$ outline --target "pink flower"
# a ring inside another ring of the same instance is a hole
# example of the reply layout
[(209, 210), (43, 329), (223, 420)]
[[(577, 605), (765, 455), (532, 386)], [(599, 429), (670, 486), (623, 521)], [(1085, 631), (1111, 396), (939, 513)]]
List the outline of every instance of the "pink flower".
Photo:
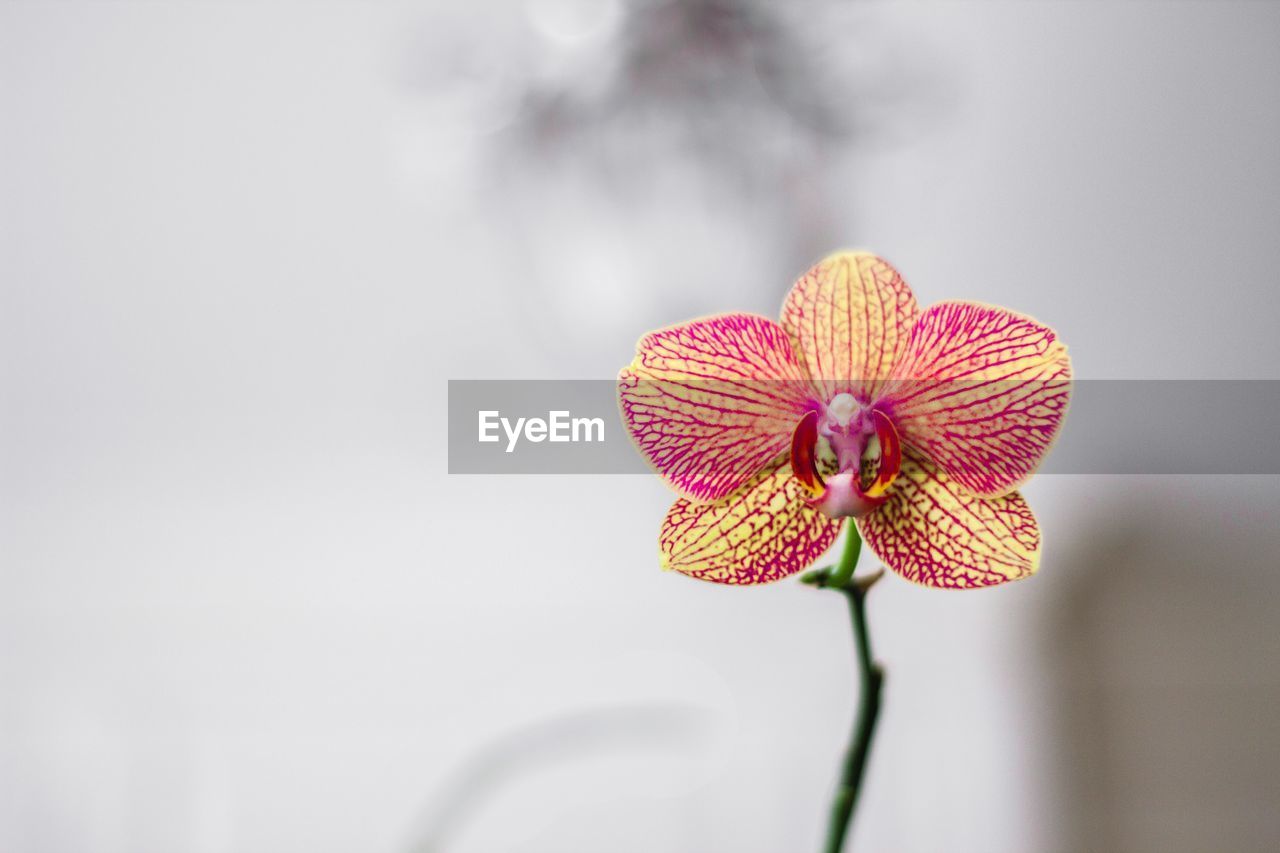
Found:
[(733, 584), (764, 584), (811, 566), (835, 541), (846, 518), (852, 518), (878, 559), (910, 581), (940, 587), (986, 586), (1026, 577), (1038, 567), (1041, 539), (1036, 519), (1016, 489), (1032, 475), (1060, 431), (1070, 396), (1071, 368), (1067, 350), (1051, 329), (1026, 316), (980, 303), (946, 301), (921, 311), (900, 273), (878, 256), (857, 251), (825, 258), (795, 283), (785, 301), (780, 324), (758, 315), (726, 313), (653, 331), (639, 341), (635, 359), (619, 376), (620, 410), (634, 443), (652, 466), (680, 496), (664, 519), (660, 539), (661, 565), (700, 579)]

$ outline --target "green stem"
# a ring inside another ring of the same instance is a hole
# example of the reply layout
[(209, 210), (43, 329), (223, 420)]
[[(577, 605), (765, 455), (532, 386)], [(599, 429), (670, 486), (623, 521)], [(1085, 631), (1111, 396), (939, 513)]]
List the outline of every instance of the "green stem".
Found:
[(862, 539), (855, 524), (850, 521), (846, 523), (847, 531), (844, 550), (839, 563), (826, 579), (822, 585), (829, 588), (842, 589), (846, 588), (852, 580), (861, 551)]
[(865, 598), (871, 586), (883, 573), (877, 573), (861, 579), (854, 579), (854, 572), (861, 548), (861, 539), (854, 525), (850, 522), (848, 539), (840, 562), (833, 571), (821, 570), (805, 577), (806, 582), (819, 586), (838, 590), (846, 596), (854, 634), (860, 689), (860, 702), (850, 742), (846, 750), (837, 789), (832, 803), (827, 836), (824, 848), (825, 853), (840, 853), (843, 849), (856, 806), (879, 711), (884, 675), (882, 667), (873, 660), (864, 607)]

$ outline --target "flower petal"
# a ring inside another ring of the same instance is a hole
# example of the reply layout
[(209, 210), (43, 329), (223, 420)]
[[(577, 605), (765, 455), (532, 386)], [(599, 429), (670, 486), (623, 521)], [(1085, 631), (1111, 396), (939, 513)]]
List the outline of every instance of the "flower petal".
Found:
[(804, 488), (785, 463), (761, 472), (740, 490), (724, 500), (709, 504), (695, 504), (681, 498), (674, 503), (664, 520), (660, 537), (661, 566), (704, 580), (728, 584), (759, 584), (778, 580), (807, 568), (829, 549), (839, 535), (841, 520), (828, 518), (805, 501)]
[(969, 493), (930, 462), (910, 452), (904, 456), (902, 471), (886, 504), (857, 521), (863, 538), (882, 562), (909, 581), (933, 587), (988, 587), (1034, 574), (1039, 564), (1041, 539), (1037, 521), (1021, 495), (1015, 492), (1001, 498), (982, 498)]
[(913, 294), (899, 273), (886, 261), (868, 252), (844, 252), (831, 255), (812, 268), (794, 284), (785, 301), (781, 321), (793, 341), (806, 370), (825, 401), (842, 392), (851, 393), (863, 402), (872, 401), (904, 352), (919, 309)]
[(1066, 348), (1052, 330), (1033, 319), (1002, 308), (974, 303), (944, 302), (924, 310), (918, 321), (897, 379), (885, 388), (883, 405), (890, 407), (904, 442), (925, 453), (962, 486), (980, 496), (997, 497), (1013, 491), (1034, 472), (1060, 432), (1071, 394), (1071, 364)]
[(692, 321), (650, 333), (638, 342), (636, 359), (619, 374), (618, 391), (621, 414), (632, 439), (646, 460), (683, 496), (696, 501), (714, 501), (729, 495), (789, 448), (796, 424), (810, 405), (811, 393), (787, 335), (778, 324), (762, 316), (730, 314)]

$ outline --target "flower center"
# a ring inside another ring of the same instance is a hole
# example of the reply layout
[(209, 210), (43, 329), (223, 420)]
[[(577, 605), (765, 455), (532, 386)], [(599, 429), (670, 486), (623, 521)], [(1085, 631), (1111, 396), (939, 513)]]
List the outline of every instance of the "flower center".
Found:
[[(851, 394), (837, 394), (823, 410), (811, 410), (802, 418), (793, 435), (791, 457), (792, 470), (812, 496), (811, 502), (825, 513), (834, 517), (861, 517), (883, 503), (901, 468), (901, 447), (897, 431), (890, 419), (878, 410), (861, 406)], [(825, 478), (820, 469), (829, 472)]]

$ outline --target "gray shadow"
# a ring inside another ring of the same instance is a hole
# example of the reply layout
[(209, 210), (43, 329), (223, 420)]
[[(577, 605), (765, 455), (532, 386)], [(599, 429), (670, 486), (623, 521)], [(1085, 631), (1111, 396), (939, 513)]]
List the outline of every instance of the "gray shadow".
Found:
[[(1054, 603), (1046, 657), (1055, 741), (1053, 755), (1060, 850), (1117, 853), (1248, 853), (1280, 850), (1280, 524), (1280, 478), (1238, 478), (1239, 491), (1226, 478), (1165, 478), (1142, 481), (1160, 485), (1099, 504), (1080, 527), (1091, 532), (1060, 574), (1072, 579)], [(1212, 482), (1212, 494), (1195, 493)]]

